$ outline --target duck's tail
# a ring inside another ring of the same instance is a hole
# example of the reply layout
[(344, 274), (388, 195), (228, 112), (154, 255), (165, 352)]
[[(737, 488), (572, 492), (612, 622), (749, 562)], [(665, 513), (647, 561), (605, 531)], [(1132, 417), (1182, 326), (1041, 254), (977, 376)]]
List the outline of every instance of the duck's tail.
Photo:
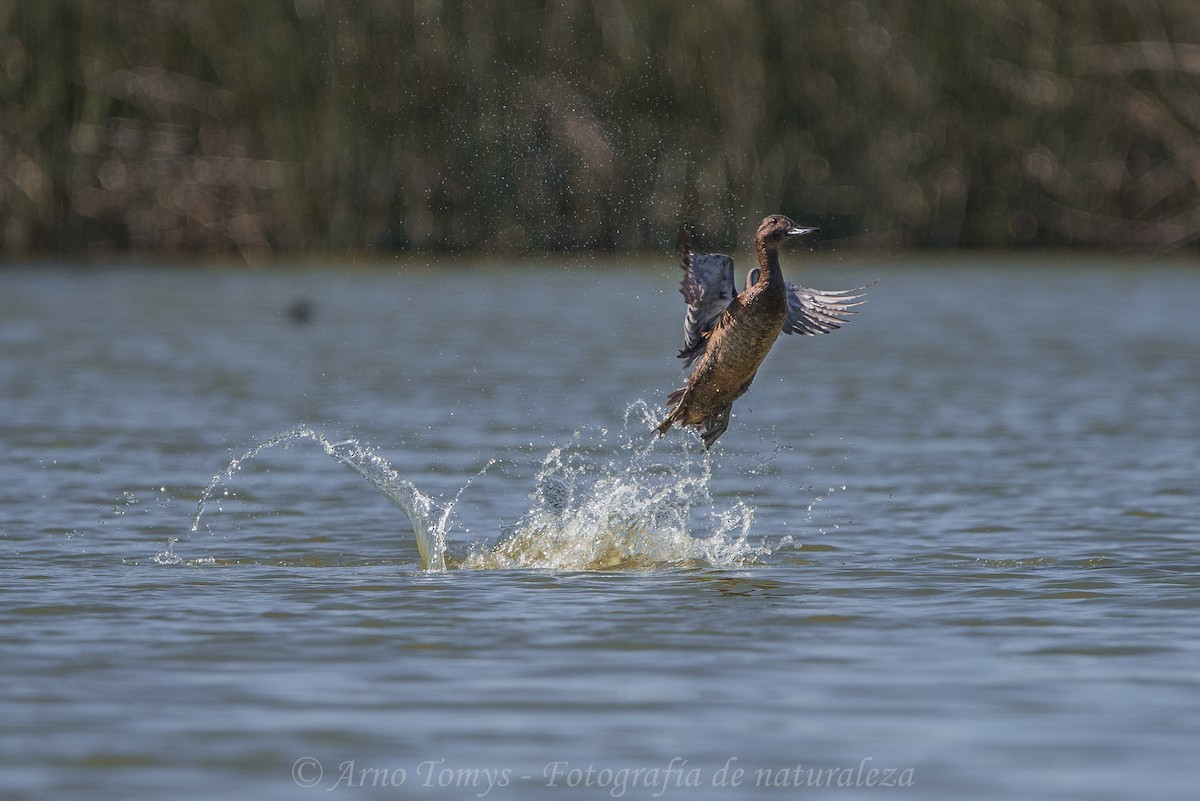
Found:
[(659, 435), (664, 435), (675, 422), (677, 422), (680, 412), (680, 408), (679, 403), (686, 392), (686, 387), (674, 391), (667, 396), (666, 405), (673, 407), (671, 411), (663, 421), (659, 425), (656, 430)]

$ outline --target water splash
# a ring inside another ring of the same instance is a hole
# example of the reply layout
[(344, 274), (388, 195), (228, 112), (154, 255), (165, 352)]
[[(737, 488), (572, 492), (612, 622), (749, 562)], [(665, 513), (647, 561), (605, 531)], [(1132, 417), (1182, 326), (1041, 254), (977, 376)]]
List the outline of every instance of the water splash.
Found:
[[(422, 570), (540, 568), (562, 570), (645, 568), (699, 564), (725, 566), (745, 564), (771, 552), (769, 545), (749, 541), (754, 510), (738, 499), (725, 509), (716, 509), (710, 489), (712, 463), (695, 438), (678, 437), (663, 441), (646, 435), (655, 421), (654, 410), (639, 401), (626, 411), (624, 430), (613, 438), (603, 429), (595, 433), (576, 432), (570, 443), (550, 449), (537, 473), (529, 510), (512, 524), (500, 524), (500, 537), (495, 543), (473, 542), (461, 556), (446, 551), (454, 507), (471, 483), (464, 485), (451, 502), (441, 506), (397, 472), (386, 459), (354, 439), (335, 441), (307, 426), (282, 433), (232, 459), (224, 470), (215, 474), (199, 500), (191, 528), (195, 532), (217, 488), (230, 481), (246, 462), (268, 448), (303, 441), (314, 441), (331, 457), (361, 475), (405, 514), (414, 532)], [(171, 547), (156, 558), (171, 564), (177, 556)]]
[(266, 449), (305, 440), (316, 442), (329, 455), (367, 480), (406, 515), (412, 527), (419, 553), (421, 569), (443, 571), (446, 567), (446, 532), (453, 507), (453, 502), (438, 513), (434, 500), (398, 474), (386, 459), (352, 438), (335, 443), (322, 433), (305, 426), (275, 436), (231, 460), (225, 469), (214, 476), (202, 494), (190, 530), (197, 531), (203, 514), (217, 487), (231, 479), (245, 463)]
[(164, 550), (154, 555), (151, 559), (152, 564), (167, 565), (175, 565), (182, 564), (185, 560), (173, 550), (178, 539), (175, 537), (170, 537)]
[(765, 544), (751, 544), (749, 536), (754, 510), (739, 500), (723, 511), (714, 509), (710, 489), (712, 464), (694, 442), (679, 437), (674, 445), (644, 435), (655, 419), (645, 404), (634, 404), (626, 414), (626, 428), (617, 455), (602, 458), (607, 432), (601, 431), (598, 439), (577, 432), (571, 445), (555, 447), (547, 454), (537, 475), (532, 508), (514, 524), (503, 526), (500, 540), (494, 545), (476, 544), (459, 566), (468, 569), (532, 568), (575, 570), (659, 567), (700, 563), (721, 566), (739, 565), (771, 551)]

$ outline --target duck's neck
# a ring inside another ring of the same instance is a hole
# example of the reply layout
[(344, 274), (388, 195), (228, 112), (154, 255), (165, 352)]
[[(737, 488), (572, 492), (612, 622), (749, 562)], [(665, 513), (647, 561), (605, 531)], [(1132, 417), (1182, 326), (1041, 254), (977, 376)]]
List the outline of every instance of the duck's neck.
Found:
[(756, 246), (760, 272), (758, 283), (765, 286), (783, 286), (783, 278), (779, 260), (778, 247), (770, 247), (759, 241)]

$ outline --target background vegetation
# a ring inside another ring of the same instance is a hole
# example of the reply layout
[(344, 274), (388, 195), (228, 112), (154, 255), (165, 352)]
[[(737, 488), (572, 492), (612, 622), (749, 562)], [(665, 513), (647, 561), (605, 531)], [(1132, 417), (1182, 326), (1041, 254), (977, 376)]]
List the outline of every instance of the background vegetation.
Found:
[(405, 0), (0, 0), (0, 254), (98, 256), (124, 251), (170, 254), (237, 252), (252, 260), (274, 253), (373, 250), (669, 249), (685, 223), (709, 246), (743, 244), (759, 215), (777, 209), (859, 243), (910, 246), (1075, 245), (1159, 249), (1195, 247), (1200, 228), (1200, 10), (1194, 0), (732, 0), (699, 3), (680, 0)]

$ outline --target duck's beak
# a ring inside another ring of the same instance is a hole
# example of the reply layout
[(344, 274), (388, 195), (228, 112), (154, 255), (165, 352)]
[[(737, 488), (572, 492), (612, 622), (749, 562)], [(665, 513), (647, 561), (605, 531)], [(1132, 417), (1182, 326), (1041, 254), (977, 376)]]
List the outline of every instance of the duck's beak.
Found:
[(788, 229), (787, 234), (790, 237), (796, 237), (812, 235), (820, 232), (820, 229), (816, 227), (804, 227), (794, 226)]

